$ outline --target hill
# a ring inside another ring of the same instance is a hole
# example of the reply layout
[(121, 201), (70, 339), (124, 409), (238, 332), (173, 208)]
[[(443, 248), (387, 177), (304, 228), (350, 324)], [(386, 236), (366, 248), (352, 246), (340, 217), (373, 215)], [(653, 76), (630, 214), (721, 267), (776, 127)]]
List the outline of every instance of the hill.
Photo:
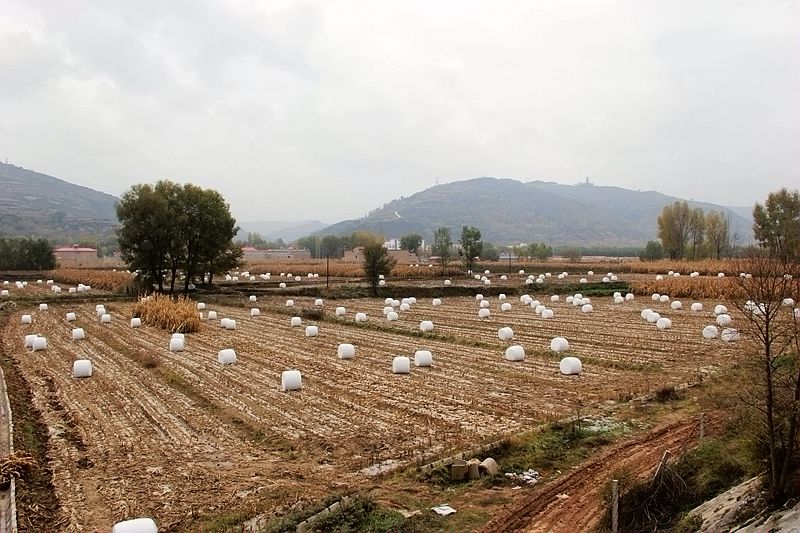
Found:
[[(418, 232), (426, 239), (431, 239), (435, 230), (443, 226), (450, 227), (454, 242), (460, 235), (461, 226), (470, 225), (480, 228), (484, 240), (498, 243), (543, 242), (555, 245), (578, 245), (637, 246), (656, 237), (656, 220), (664, 206), (679, 199), (653, 191), (643, 192), (591, 184), (565, 185), (542, 181), (522, 182), (515, 180), (484, 177), (434, 186), (409, 197), (391, 201), (360, 219), (343, 221), (322, 230), (318, 234), (347, 234), (356, 230), (366, 230), (381, 233), (388, 237), (398, 237), (411, 232)], [(723, 212), (730, 217), (732, 232), (737, 234), (739, 244), (752, 240), (752, 223), (729, 208), (709, 203), (689, 201), (690, 206)]]
[(320, 230), (329, 225), (316, 220), (292, 221), (247, 221), (239, 223), (241, 229), (236, 239), (246, 240), (248, 231), (258, 233), (267, 241), (276, 241), (281, 238), (286, 242), (290, 242), (296, 239), (310, 234)]
[(116, 197), (11, 164), (0, 163), (0, 236), (42, 236), (55, 241), (71, 242), (80, 240), (81, 236), (102, 237), (110, 235), (117, 221), (115, 210)]

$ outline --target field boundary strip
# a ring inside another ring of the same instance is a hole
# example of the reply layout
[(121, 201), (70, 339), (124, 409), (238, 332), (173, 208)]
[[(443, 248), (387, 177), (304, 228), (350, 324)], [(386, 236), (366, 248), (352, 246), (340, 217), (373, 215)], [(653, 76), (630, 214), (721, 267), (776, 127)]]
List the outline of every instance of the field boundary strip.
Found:
[[(0, 452), (4, 454), (9, 454), (13, 453), (13, 420), (3, 372), (0, 368), (0, 387), (3, 392), (0, 405), (0, 417), (4, 418), (5, 422), (0, 429), (4, 433), (3, 437), (0, 441), (8, 442)], [(15, 496), (15, 482), (12, 477), (7, 495), (2, 498), (0, 513), (0, 533), (17, 533)]]

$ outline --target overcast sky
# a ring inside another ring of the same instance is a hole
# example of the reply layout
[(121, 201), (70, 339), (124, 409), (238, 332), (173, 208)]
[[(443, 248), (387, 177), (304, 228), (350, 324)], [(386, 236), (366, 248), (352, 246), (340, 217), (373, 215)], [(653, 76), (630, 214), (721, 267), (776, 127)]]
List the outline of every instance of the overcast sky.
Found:
[(800, 1), (446, 1), (236, 1), (226, 2), (141, 0), (136, 2), (3, 0), (0, 15), (0, 159), (117, 195), (135, 183), (165, 178), (216, 188), (226, 197), (239, 221), (319, 219), (328, 222), (357, 217), (401, 195), (407, 196), (435, 184), (484, 175), (574, 183), (588, 177), (597, 184), (648, 190), (731, 205), (752, 205), (780, 186), (800, 187)]

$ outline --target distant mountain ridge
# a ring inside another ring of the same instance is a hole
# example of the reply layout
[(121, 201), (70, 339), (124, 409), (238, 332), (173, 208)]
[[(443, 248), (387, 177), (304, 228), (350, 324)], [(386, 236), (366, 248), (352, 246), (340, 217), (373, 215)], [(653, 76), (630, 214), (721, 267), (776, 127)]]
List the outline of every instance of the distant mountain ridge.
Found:
[[(381, 233), (389, 238), (417, 232), (429, 241), (438, 227), (450, 227), (453, 240), (457, 241), (463, 224), (480, 228), (484, 240), (498, 243), (543, 242), (553, 245), (581, 245), (636, 246), (656, 238), (656, 220), (663, 207), (679, 199), (653, 191), (640, 192), (622, 188), (590, 184), (566, 185), (541, 181), (522, 182), (517, 180), (483, 177), (434, 186), (408, 197), (394, 200), (358, 219), (343, 221), (321, 230), (316, 234), (347, 234), (358, 229)], [(731, 234), (736, 233), (739, 244), (752, 241), (752, 222), (730, 208), (705, 202), (688, 201), (690, 206), (723, 212), (731, 221)]]
[(115, 211), (116, 197), (87, 187), (76, 185), (54, 177), (10, 164), (0, 163), (0, 236), (25, 236), (34, 235), (67, 242), (76, 241), (81, 235), (102, 236), (110, 235), (117, 220)]
[(266, 241), (276, 241), (281, 238), (287, 243), (320, 230), (329, 225), (317, 220), (305, 220), (303, 221), (249, 221), (239, 222), (241, 229), (237, 235), (237, 239), (246, 241), (248, 232), (252, 232), (259, 233)]

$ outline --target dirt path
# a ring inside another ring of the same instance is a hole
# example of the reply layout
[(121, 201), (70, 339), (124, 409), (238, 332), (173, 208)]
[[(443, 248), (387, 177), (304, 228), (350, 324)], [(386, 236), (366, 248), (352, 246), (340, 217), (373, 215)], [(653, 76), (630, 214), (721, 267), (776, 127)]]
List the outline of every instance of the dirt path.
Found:
[[(696, 417), (669, 422), (647, 433), (614, 445), (562, 477), (544, 485), (539, 490), (523, 499), (510, 504), (483, 528), (484, 533), (502, 531), (561, 532), (590, 531), (601, 517), (601, 493), (612, 472), (622, 468), (628, 469), (639, 478), (648, 475), (660, 460), (665, 450), (670, 450), (674, 458), (687, 446), (696, 446), (698, 439), (699, 423)], [(707, 433), (712, 425), (707, 416), (706, 423)]]

